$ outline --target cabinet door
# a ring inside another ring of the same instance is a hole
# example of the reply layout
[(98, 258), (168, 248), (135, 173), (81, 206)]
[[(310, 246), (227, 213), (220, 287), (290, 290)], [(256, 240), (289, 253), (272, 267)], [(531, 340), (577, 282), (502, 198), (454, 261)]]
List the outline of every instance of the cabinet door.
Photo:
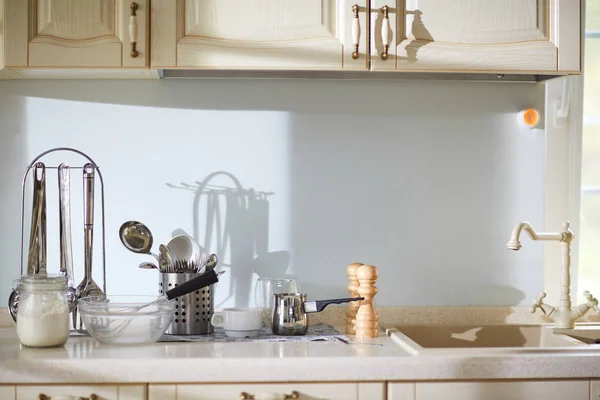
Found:
[(49, 400), (70, 400), (91, 399), (94, 394), (98, 400), (146, 400), (146, 385), (140, 385), (101, 386), (78, 386), (17, 386), (17, 395), (16, 400), (39, 400), (44, 397)]
[(207, 400), (240, 399), (245, 398), (259, 400), (293, 398), (294, 391), (298, 393), (300, 399), (337, 400), (385, 400), (385, 391), (383, 383), (358, 383), (307, 383), (297, 384), (291, 383), (287, 384), (249, 384), (209, 384), (187, 385), (149, 385), (149, 400)]
[[(4, 47), (5, 43), (4, 34), (4, 29), (0, 28), (0, 79), (2, 79), (2, 72), (1, 72), (4, 68), (5, 63), (4, 58)], [(4, 18), (4, 0), (0, 0), (0, 27), (4, 27), (5, 23)]]
[(5, 59), (6, 67), (147, 67), (147, 40), (148, 0), (5, 0), (5, 32), (6, 40)]
[(590, 396), (590, 400), (600, 400), (600, 381), (592, 381), (591, 384)]
[(452, 399), (463, 400), (563, 400), (587, 400), (589, 396), (590, 381), (534, 381), (530, 382), (472, 382), (450, 383), (417, 383), (415, 400), (448, 400)]
[(389, 383), (387, 390), (387, 400), (415, 400), (415, 383)]
[[(580, 71), (580, 32), (581, 5), (579, 0), (372, 0), (371, 20), (372, 24), (371, 52), (373, 70), (412, 70), (517, 72), (556, 71)], [(385, 39), (389, 44), (387, 60), (382, 59), (385, 49)]]
[(5, 400), (15, 400), (15, 387), (13, 386), (0, 386), (0, 399)]
[[(367, 21), (367, 0), (161, 0), (152, 2), (152, 67), (156, 68), (265, 69), (367, 69), (368, 64), (366, 47), (368, 30)], [(353, 58), (353, 28), (358, 40), (358, 58)]]

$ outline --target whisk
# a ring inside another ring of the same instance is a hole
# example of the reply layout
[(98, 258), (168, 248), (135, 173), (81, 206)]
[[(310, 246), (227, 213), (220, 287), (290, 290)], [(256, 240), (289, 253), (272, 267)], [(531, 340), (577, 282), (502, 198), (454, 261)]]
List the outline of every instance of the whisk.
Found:
[[(217, 273), (213, 270), (207, 272), (169, 290), (154, 300), (145, 304), (128, 307), (120, 308), (118, 313), (124, 316), (134, 314), (147, 307), (171, 300), (206, 287), (218, 282), (218, 277), (222, 275), (225, 271)], [(92, 319), (96, 325), (105, 325), (100, 328), (102, 332), (102, 338), (105, 340), (110, 340), (120, 336), (135, 318), (131, 317), (115, 326), (111, 327), (115, 320), (105, 319), (101, 317), (93, 317)], [(85, 298), (80, 300), (83, 304), (84, 311), (88, 306), (94, 308), (98, 311), (102, 312), (104, 306), (110, 301), (104, 296)]]
[(216, 273), (213, 269), (203, 274), (186, 282), (181, 285), (169, 290), (153, 301), (142, 305), (122, 310), (125, 312), (136, 312), (144, 308), (163, 301), (171, 300), (218, 282), (218, 277), (225, 273), (225, 270), (218, 273)]

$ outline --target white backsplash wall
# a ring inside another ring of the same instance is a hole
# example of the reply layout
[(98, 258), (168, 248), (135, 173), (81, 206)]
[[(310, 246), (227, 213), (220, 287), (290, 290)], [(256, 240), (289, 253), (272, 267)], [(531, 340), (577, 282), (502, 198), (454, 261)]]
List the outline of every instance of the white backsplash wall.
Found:
[[(19, 276), (20, 188), (25, 167), (38, 153), (56, 146), (74, 147), (88, 153), (99, 165), (105, 180), (107, 285), (110, 293), (156, 294), (159, 273), (136, 268), (139, 263), (153, 258), (128, 252), (118, 240), (118, 229), (125, 220), (143, 221), (155, 236), (154, 252), (178, 227), (198, 237), (199, 241), (219, 253), (225, 274), (216, 286), (215, 307), (252, 304), (254, 282), (259, 275), (292, 274), (302, 281), (302, 289), (312, 300), (347, 296), (345, 265), (357, 261), (379, 266), (377, 305), (505, 305), (526, 304), (542, 290), (542, 245), (524, 246), (520, 252), (510, 252), (504, 247), (514, 224), (523, 219), (543, 227), (544, 130), (519, 127), (516, 115), (523, 107), (534, 106), (543, 112), (544, 85), (491, 83), (299, 80), (228, 80), (130, 81), (13, 81), (0, 83), (0, 301), (8, 297), (12, 281)], [(58, 271), (58, 247), (56, 171), (48, 171), (48, 269)], [(77, 283), (83, 278), (81, 176), (73, 170), (73, 231)], [(198, 183), (217, 170), (229, 173), (246, 189), (268, 193), (261, 200), (235, 206), (237, 201), (245, 200), (227, 174), (218, 174), (205, 191), (198, 192)], [(96, 203), (95, 280), (101, 281), (100, 200)], [(49, 165), (65, 160), (81, 165), (81, 158), (62, 155), (45, 159)], [(206, 234), (207, 216), (214, 217), (212, 233)]]

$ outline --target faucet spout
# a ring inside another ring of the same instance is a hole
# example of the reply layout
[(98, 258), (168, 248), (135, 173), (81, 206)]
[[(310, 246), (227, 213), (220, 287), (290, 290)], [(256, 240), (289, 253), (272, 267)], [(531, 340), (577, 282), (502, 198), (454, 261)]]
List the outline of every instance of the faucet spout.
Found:
[(572, 233), (568, 230), (569, 222), (565, 223), (565, 232), (557, 233), (537, 233), (528, 222), (524, 221), (517, 224), (513, 230), (510, 239), (507, 244), (507, 247), (511, 250), (518, 251), (522, 246), (520, 242), (520, 235), (522, 231), (526, 232), (532, 240), (551, 240), (569, 243), (572, 241)]

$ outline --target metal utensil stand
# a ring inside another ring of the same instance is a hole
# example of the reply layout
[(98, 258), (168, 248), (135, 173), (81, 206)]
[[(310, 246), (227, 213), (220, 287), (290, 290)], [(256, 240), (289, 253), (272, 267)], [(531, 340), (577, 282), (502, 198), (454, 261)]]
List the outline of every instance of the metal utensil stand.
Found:
[[(20, 271), (22, 276), (24, 272), (24, 263), (25, 209), (25, 195), (27, 178), (34, 165), (38, 162), (45, 156), (51, 153), (60, 152), (68, 152), (75, 153), (81, 156), (91, 163), (96, 171), (100, 181), (101, 211), (101, 237), (102, 243), (101, 247), (102, 257), (103, 280), (102, 285), (103, 292), (106, 293), (106, 259), (105, 240), (106, 236), (105, 227), (105, 207), (104, 184), (102, 174), (97, 164), (86, 154), (74, 148), (62, 147), (50, 149), (41, 153), (33, 159), (27, 168), (22, 181), (21, 216), (21, 231), (20, 254)], [(77, 170), (83, 170), (84, 166), (70, 166), (70, 169)], [(58, 169), (58, 166), (46, 166), (46, 169)], [(77, 330), (81, 333), (87, 333), (83, 330)]]
[[(175, 299), (175, 308), (173, 320), (165, 334), (174, 335), (200, 335), (209, 334), (214, 332), (214, 328), (211, 323), (211, 318), (214, 311), (214, 305), (212, 285), (180, 297)], [(159, 292), (161, 295), (165, 292), (179, 285), (200, 275), (196, 273), (161, 273), (159, 281)]]

